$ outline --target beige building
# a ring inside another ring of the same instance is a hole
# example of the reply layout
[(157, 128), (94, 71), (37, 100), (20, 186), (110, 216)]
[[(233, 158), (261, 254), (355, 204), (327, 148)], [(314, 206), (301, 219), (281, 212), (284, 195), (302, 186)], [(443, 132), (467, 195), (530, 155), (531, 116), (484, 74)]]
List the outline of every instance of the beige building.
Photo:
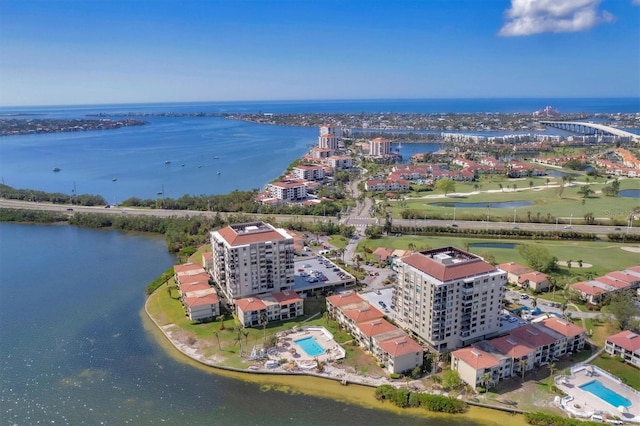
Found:
[(506, 284), (506, 273), (477, 256), (452, 247), (448, 247), (411, 254), (396, 260), (395, 265), (398, 275), (393, 297), (396, 312), (412, 331), (438, 352), (452, 350), (495, 335), (500, 329), (499, 317)]
[(605, 343), (605, 351), (613, 356), (619, 357), (626, 362), (639, 368), (640, 368), (640, 335), (637, 334), (629, 330), (626, 330), (608, 337)]
[(391, 154), (391, 141), (387, 139), (383, 138), (375, 138), (369, 142), (369, 155), (374, 156), (380, 156), (387, 155)]
[(267, 190), (270, 196), (282, 201), (299, 201), (307, 199), (307, 192), (306, 181), (300, 180), (288, 180), (286, 181), (279, 181), (271, 183), (267, 186)]
[(347, 292), (327, 297), (326, 301), (328, 313), (352, 335), (358, 343), (371, 353), (383, 364), (389, 373), (398, 373), (412, 370), (423, 364), (423, 348), (403, 331), (385, 320), (383, 313), (371, 305), (364, 299), (354, 292)]
[(303, 299), (295, 292), (291, 290), (284, 290), (286, 291), (272, 293), (263, 295), (240, 299), (236, 301), (236, 316), (243, 327), (254, 327), (263, 325), (265, 321), (270, 322), (288, 320), (303, 315)]
[(294, 240), (284, 229), (278, 229), (269, 224), (262, 222), (250, 222), (230, 225), (224, 228), (211, 232), (211, 241), (213, 257), (212, 262), (211, 275), (231, 304), (239, 299), (269, 293), (273, 293), (291, 289), (294, 283)]

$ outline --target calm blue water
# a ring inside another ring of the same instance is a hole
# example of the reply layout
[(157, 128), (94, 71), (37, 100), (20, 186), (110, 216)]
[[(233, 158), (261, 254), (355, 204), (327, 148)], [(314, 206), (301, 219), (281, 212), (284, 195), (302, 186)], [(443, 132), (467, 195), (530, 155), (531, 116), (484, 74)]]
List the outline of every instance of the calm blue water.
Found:
[(619, 196), (623, 197), (634, 198), (640, 198), (640, 189), (625, 189), (627, 190), (623, 190), (619, 191)]
[(622, 406), (627, 407), (631, 406), (631, 401), (612, 390), (603, 385), (600, 381), (595, 380), (588, 383), (578, 386), (583, 390), (589, 392), (616, 408)]
[(522, 200), (520, 201), (498, 202), (477, 203), (454, 202), (441, 202), (429, 203), (430, 205), (439, 206), (449, 207), (464, 208), (488, 208), (507, 209), (511, 209), (533, 205), (534, 203), (531, 201)]
[(313, 336), (293, 341), (297, 344), (305, 351), (308, 356), (314, 357), (322, 354), (326, 351), (319, 345)]
[[(195, 195), (228, 193), (235, 189), (246, 190), (261, 188), (282, 173), (290, 163), (308, 150), (307, 145), (317, 141), (318, 129), (312, 128), (265, 126), (217, 118), (168, 118), (152, 117), (150, 125), (103, 131), (0, 137), (0, 167), (4, 183), (10, 186), (71, 194), (75, 184), (77, 192), (103, 195), (108, 202), (114, 203), (129, 197), (154, 198), (162, 190), (167, 197), (177, 198), (185, 194)], [(62, 170), (56, 174), (52, 172), (55, 166)]]
[(488, 248), (509, 249), (513, 249), (517, 246), (516, 245), (515, 243), (499, 243), (487, 242), (484, 242), (480, 243), (470, 243), (469, 246), (475, 248)]
[(147, 104), (130, 104), (96, 105), (46, 107), (0, 107), (0, 114), (29, 112), (54, 117), (77, 117), (87, 113), (114, 112), (205, 112), (228, 113), (238, 112), (245, 113), (360, 113), (392, 112), (401, 113), (529, 113), (551, 105), (562, 113), (619, 113), (640, 112), (640, 99), (636, 98), (460, 98), (451, 99), (382, 99), (360, 100), (323, 100), (231, 102), (163, 103)]
[[(159, 424), (178, 425), (221, 424), (229, 425), (424, 424), (425, 420), (365, 408), (330, 400), (275, 391), (261, 390), (259, 385), (207, 373), (171, 359), (148, 335), (142, 324), (141, 313), (146, 285), (175, 262), (175, 258), (167, 253), (163, 238), (79, 228), (62, 225), (49, 226), (0, 223), (0, 424), (32, 425), (36, 424), (91, 425)], [(469, 418), (446, 419), (438, 418), (436, 424), (469, 424)]]
[[(182, 117), (147, 117), (149, 125), (104, 131), (13, 136), (0, 137), (0, 167), (2, 181), (9, 186), (70, 194), (75, 189), (79, 193), (99, 194), (112, 204), (129, 197), (156, 198), (159, 191), (174, 199), (187, 193), (193, 195), (227, 193), (235, 189), (246, 190), (261, 188), (281, 174), (292, 161), (308, 151), (309, 147), (317, 144), (318, 128), (267, 126), (227, 120), (222, 118)], [(466, 99), (240, 102), (110, 105), (0, 108), (0, 115), (33, 113), (39, 117), (62, 118), (82, 118), (94, 113), (147, 112), (151, 113), (174, 112), (182, 113), (257, 112), (291, 113), (316, 112), (531, 112), (550, 104), (563, 112), (640, 112), (639, 100), (631, 98), (612, 99)], [(413, 153), (437, 151), (436, 144), (404, 144), (400, 152), (407, 160)], [(58, 174), (51, 171), (56, 167), (62, 169)]]

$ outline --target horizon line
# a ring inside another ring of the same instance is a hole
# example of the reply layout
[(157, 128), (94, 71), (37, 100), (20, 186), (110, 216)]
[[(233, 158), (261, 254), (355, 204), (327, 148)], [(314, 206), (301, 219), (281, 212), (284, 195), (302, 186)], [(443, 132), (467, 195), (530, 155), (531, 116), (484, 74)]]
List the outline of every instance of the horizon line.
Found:
[(55, 104), (7, 105), (0, 105), (1, 109), (16, 108), (66, 107), (110, 106), (131, 105), (183, 104), (205, 104), (228, 103), (282, 103), (305, 102), (350, 102), (357, 101), (362, 102), (385, 101), (413, 101), (436, 100), (542, 100), (575, 100), (598, 99), (636, 99), (640, 102), (640, 97), (630, 96), (614, 96), (610, 97), (600, 96), (567, 97), (563, 96), (557, 97), (524, 96), (525, 97), (426, 97), (404, 98), (328, 98), (306, 99), (259, 99), (249, 100), (245, 99), (231, 100), (184, 101), (155, 101), (133, 102), (86, 103)]

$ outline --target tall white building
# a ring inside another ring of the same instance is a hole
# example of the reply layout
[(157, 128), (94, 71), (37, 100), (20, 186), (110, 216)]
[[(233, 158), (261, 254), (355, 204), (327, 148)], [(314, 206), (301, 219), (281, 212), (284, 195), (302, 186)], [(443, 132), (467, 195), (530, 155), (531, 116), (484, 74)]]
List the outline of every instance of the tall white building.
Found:
[(279, 292), (286, 290), (290, 290), (294, 283), (294, 254), (293, 237), (283, 229), (278, 229), (266, 223), (260, 221), (247, 223), (233, 224), (219, 230), (211, 232), (212, 256), (212, 264), (211, 275), (230, 303), (238, 299), (261, 294)]
[(373, 156), (387, 155), (391, 154), (391, 141), (387, 139), (383, 138), (376, 138), (371, 140), (369, 144), (370, 146), (370, 150), (369, 154)]
[(320, 135), (331, 135), (335, 136), (338, 140), (342, 139), (342, 127), (333, 125), (325, 124), (321, 126), (320, 127)]
[(331, 134), (327, 134), (323, 135), (321, 134), (318, 138), (318, 147), (322, 149), (327, 149), (333, 151), (337, 150), (338, 146), (338, 142), (336, 136)]
[(506, 284), (506, 273), (477, 256), (452, 247), (447, 247), (412, 254), (397, 260), (398, 278), (394, 294), (395, 309), (401, 318), (414, 333), (424, 340), (435, 350), (441, 352), (455, 349), (492, 336), (499, 331), (500, 325), (499, 317)]

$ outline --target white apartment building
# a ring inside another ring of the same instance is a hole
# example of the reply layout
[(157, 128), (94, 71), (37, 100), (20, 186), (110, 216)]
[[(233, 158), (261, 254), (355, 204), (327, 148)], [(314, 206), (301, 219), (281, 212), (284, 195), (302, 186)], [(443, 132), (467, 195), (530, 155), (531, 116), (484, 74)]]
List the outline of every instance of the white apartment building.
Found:
[(334, 169), (349, 169), (353, 167), (353, 158), (348, 156), (331, 156), (326, 159), (326, 164), (330, 167)]
[(322, 149), (327, 149), (333, 151), (338, 150), (338, 140), (335, 135), (331, 134), (321, 134), (318, 138), (318, 147)]
[(396, 311), (411, 330), (438, 352), (452, 350), (495, 335), (500, 329), (499, 317), (506, 284), (506, 273), (477, 256), (452, 247), (447, 247), (411, 254), (396, 261), (398, 278), (393, 297)]
[(280, 292), (286, 290), (290, 290), (294, 283), (294, 254), (293, 237), (284, 230), (276, 228), (269, 224), (259, 221), (246, 223), (233, 224), (219, 230), (211, 232), (211, 239), (213, 258), (211, 273), (214, 280), (219, 286), (229, 302), (234, 303), (238, 299), (268, 293)]
[(338, 140), (342, 139), (342, 135), (343, 131), (342, 127), (337, 126), (333, 125), (323, 124), (325, 125), (320, 126), (320, 135), (332, 135)]
[(324, 168), (320, 166), (316, 165), (299, 165), (294, 167), (292, 171), (296, 178), (303, 180), (312, 181), (322, 181), (325, 176)]
[(305, 200), (307, 197), (307, 189), (304, 181), (277, 181), (279, 182), (274, 182), (268, 185), (267, 190), (269, 192), (270, 196), (282, 201), (294, 201)]
[(388, 155), (391, 154), (391, 141), (387, 139), (383, 138), (376, 138), (370, 141), (369, 146), (370, 150), (369, 155), (374, 156)]

